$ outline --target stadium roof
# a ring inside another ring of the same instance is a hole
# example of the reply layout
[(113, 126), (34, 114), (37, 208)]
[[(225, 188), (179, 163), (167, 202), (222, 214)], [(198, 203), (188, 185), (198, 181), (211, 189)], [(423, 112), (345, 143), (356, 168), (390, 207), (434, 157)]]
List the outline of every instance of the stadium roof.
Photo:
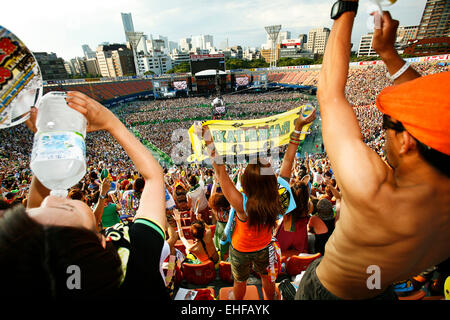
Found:
[[(196, 73), (195, 76), (212, 76), (216, 75), (217, 70), (215, 69), (208, 69)], [(221, 70), (218, 70), (220, 76), (221, 75), (225, 75), (227, 73)]]

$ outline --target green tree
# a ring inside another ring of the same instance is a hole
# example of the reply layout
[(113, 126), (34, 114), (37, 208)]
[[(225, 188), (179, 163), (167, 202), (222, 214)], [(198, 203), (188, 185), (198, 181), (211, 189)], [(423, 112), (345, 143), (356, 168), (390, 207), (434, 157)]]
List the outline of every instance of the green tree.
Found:
[(167, 73), (186, 73), (191, 71), (190, 68), (190, 63), (188, 62), (183, 62), (178, 65), (175, 66), (171, 69), (166, 72)]
[(271, 65), (264, 60), (265, 59), (255, 59), (250, 61), (249, 66), (251, 68), (266, 68), (270, 66)]

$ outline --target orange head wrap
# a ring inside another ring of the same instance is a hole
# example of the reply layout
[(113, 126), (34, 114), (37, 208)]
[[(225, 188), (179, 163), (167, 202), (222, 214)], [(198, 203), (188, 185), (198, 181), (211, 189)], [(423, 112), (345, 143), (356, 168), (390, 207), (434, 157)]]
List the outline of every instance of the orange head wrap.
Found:
[(444, 72), (426, 76), (398, 85), (393, 86), (386, 88), (378, 95), (376, 103), (379, 110), (383, 113), (401, 122), (407, 131), (415, 138), (424, 144), (444, 154), (450, 155), (450, 72)]

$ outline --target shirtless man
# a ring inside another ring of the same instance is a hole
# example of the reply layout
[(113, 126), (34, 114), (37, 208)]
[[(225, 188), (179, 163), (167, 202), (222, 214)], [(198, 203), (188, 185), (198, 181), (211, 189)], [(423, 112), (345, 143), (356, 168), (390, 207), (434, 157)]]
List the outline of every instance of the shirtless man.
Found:
[[(450, 159), (450, 138), (448, 134), (450, 99), (448, 95), (450, 79), (448, 72), (437, 75), (422, 77), (410, 67), (395, 80), (395, 86), (381, 91), (376, 104), (382, 112), (389, 115), (385, 120), (386, 136), (385, 154), (390, 167), (386, 165), (376, 153), (364, 144), (356, 116), (345, 96), (345, 88), (348, 73), (351, 33), (356, 12), (347, 11), (335, 20), (327, 45), (318, 86), (318, 97), (322, 120), (322, 131), (325, 147), (342, 194), (340, 219), (325, 248), (326, 255), (312, 263), (303, 277), (296, 295), (296, 299), (397, 299), (391, 285), (395, 282), (404, 280), (446, 260), (450, 255), (450, 189), (449, 170), (441, 163)], [(387, 11), (380, 18), (381, 25), (374, 32), (374, 47), (385, 63), (390, 74), (394, 75), (405, 64), (393, 47), (399, 22), (392, 19)], [(421, 143), (440, 156), (441, 170), (427, 162), (419, 151)], [(426, 95), (428, 99), (420, 99)]]

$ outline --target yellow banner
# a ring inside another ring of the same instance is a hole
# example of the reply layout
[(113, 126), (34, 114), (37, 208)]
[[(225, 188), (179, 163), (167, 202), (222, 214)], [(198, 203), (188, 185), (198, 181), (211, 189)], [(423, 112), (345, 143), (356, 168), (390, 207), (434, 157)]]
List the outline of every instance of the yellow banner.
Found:
[[(214, 141), (215, 146), (219, 155), (224, 156), (232, 155), (235, 156), (268, 152), (272, 149), (289, 143), (290, 135), (295, 130), (295, 123), (299, 115), (303, 110), (303, 116), (307, 116), (312, 113), (313, 108), (309, 105), (304, 105), (281, 114), (260, 119), (244, 120), (210, 120), (202, 122), (202, 126), (208, 126)], [(199, 162), (209, 158), (205, 146), (205, 142), (196, 134), (195, 124), (189, 128), (189, 134), (193, 150), (193, 154), (187, 159), (190, 162), (198, 161)], [(302, 128), (302, 132), (307, 132), (311, 124), (311, 122)], [(299, 140), (304, 140), (306, 135), (302, 133)]]

